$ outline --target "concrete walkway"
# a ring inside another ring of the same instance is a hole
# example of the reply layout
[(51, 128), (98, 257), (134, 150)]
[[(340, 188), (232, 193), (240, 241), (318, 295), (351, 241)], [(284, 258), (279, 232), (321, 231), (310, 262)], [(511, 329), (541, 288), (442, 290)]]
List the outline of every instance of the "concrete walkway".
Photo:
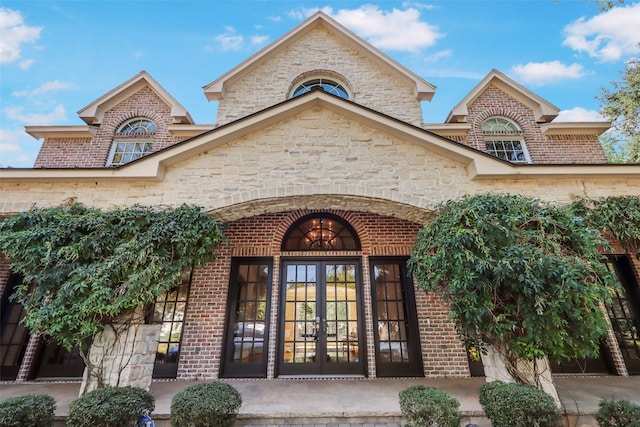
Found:
[[(307, 425), (345, 427), (349, 426), (394, 427), (401, 425), (398, 392), (412, 385), (419, 384), (440, 388), (458, 399), (464, 416), (463, 425), (472, 422), (482, 427), (489, 427), (490, 423), (484, 417), (478, 399), (478, 391), (483, 382), (484, 378), (444, 379), (411, 378), (407, 379), (325, 379), (223, 380), (235, 387), (242, 395), (243, 402), (236, 426), (288, 426)], [(596, 425), (590, 415), (596, 412), (601, 399), (625, 399), (640, 404), (640, 376), (630, 377), (604, 376), (600, 377), (556, 377), (557, 388), (570, 426), (580, 427)], [(49, 383), (32, 382), (19, 384), (9, 383), (0, 383), (0, 398), (34, 393), (51, 395), (57, 399), (57, 416), (63, 417), (68, 413), (69, 403), (78, 396), (79, 383)], [(152, 415), (157, 427), (169, 426), (168, 419), (172, 397), (179, 391), (198, 382), (182, 381), (154, 381), (150, 389), (156, 399), (156, 409)]]

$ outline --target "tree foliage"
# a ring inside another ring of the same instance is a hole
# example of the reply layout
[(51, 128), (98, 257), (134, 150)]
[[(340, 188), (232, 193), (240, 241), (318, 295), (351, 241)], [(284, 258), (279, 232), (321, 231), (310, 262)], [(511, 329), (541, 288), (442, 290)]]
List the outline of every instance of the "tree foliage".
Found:
[(569, 359), (596, 354), (599, 349), (599, 342), (606, 332), (607, 324), (598, 304), (610, 298), (607, 286), (615, 286), (615, 282), (603, 263), (598, 247), (607, 244), (597, 229), (587, 226), (582, 216), (576, 215), (571, 206), (562, 208), (549, 205), (537, 200), (513, 195), (484, 194), (447, 202), (440, 206), (439, 215), (418, 233), (409, 265), (420, 287), (427, 291), (437, 291), (450, 305), (450, 314), (459, 334), (468, 346), (484, 347), (491, 344), (508, 360), (522, 359), (531, 360), (547, 355), (557, 359)]
[(599, 97), (602, 113), (606, 118), (612, 121), (612, 133), (608, 133), (600, 137), (610, 162), (617, 163), (640, 163), (640, 58), (634, 58), (627, 63), (623, 72), (621, 82), (612, 81), (610, 89), (603, 88)]
[(179, 283), (184, 272), (214, 259), (213, 250), (224, 238), (222, 225), (199, 208), (185, 205), (175, 208), (156, 208), (137, 206), (106, 211), (73, 203), (53, 208), (36, 208), (16, 215), (0, 223), (0, 248), (7, 256), (14, 271), (23, 275), (25, 280), (12, 296), (26, 308), (24, 323), (33, 332), (45, 333), (67, 348), (82, 344), (118, 316), (150, 303), (159, 295)]
[(586, 218), (588, 224), (601, 230), (606, 233), (611, 237), (620, 242), (622, 246), (627, 252), (632, 253), (637, 252), (640, 248), (640, 196), (611, 196), (596, 200), (584, 197), (576, 199), (574, 203), (573, 209), (578, 212)]

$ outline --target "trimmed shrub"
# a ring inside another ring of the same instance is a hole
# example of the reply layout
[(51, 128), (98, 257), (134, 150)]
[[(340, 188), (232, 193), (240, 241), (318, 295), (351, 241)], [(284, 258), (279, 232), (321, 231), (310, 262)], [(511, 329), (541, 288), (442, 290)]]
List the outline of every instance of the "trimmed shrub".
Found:
[(188, 387), (175, 395), (172, 400), (170, 420), (173, 426), (178, 427), (227, 427), (233, 425), (242, 402), (241, 394), (231, 385), (220, 382), (212, 382), (199, 384)]
[(491, 421), (493, 427), (558, 427), (561, 422), (561, 415), (554, 399), (543, 391), (528, 385), (515, 383), (505, 383), (498, 381), (493, 381), (482, 385), (480, 389), (480, 402), (486, 415)]
[(459, 427), (461, 422), (461, 414), (459, 411), (460, 402), (442, 390), (432, 387), (426, 387), (422, 385), (416, 385), (403, 390), (399, 394), (399, 399), (402, 417), (408, 422), (407, 426), (412, 427)]
[(600, 400), (599, 409), (595, 417), (600, 426), (601, 427), (640, 427), (640, 405), (634, 404), (625, 400), (609, 400), (605, 399), (601, 401)]
[(39, 394), (41, 395), (28, 395), (11, 397), (1, 402), (0, 403), (0, 427), (21, 427), (25, 426), (38, 427), (43, 427), (50, 426), (53, 419), (56, 406), (55, 399), (48, 395)]
[(128, 387), (107, 387), (94, 390), (76, 399), (71, 403), (66, 426), (71, 427), (114, 427), (135, 426), (140, 415), (151, 413), (155, 407), (155, 400), (152, 394), (146, 390), (136, 387), (126, 386)]

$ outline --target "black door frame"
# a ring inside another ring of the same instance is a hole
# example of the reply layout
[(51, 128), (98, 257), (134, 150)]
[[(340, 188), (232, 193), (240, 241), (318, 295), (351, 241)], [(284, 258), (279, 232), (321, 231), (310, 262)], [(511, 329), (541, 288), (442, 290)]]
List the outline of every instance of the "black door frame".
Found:
[[(374, 343), (376, 363), (376, 377), (423, 377), (424, 373), (419, 331), (418, 326), (413, 279), (409, 272), (406, 264), (408, 257), (382, 257), (373, 257), (369, 258), (372, 313), (374, 321)], [(405, 330), (407, 347), (408, 361), (404, 362), (389, 361), (384, 359), (380, 351), (380, 334), (377, 325), (379, 320), (378, 313), (378, 298), (375, 280), (375, 265), (392, 264), (397, 265), (399, 269), (402, 290), (402, 306), (404, 313)]]
[[(364, 313), (364, 306), (362, 272), (362, 257), (336, 257), (328, 256), (326, 257), (288, 257), (281, 260), (279, 287), (280, 291), (278, 317), (277, 346), (275, 367), (277, 376), (328, 376), (345, 375), (366, 376), (367, 372), (366, 339), (365, 335), (366, 331)], [(358, 361), (351, 363), (326, 363), (325, 345), (326, 336), (319, 336), (316, 347), (320, 351), (312, 362), (302, 363), (284, 363), (284, 342), (286, 307), (286, 283), (287, 265), (316, 265), (316, 281), (317, 285), (316, 306), (325, 305), (319, 312), (317, 307), (315, 312), (322, 316), (320, 328), (326, 331), (325, 321), (326, 317), (326, 291), (322, 285), (326, 285), (326, 266), (333, 264), (355, 264), (355, 269), (358, 340)]]
[[(269, 327), (271, 319), (271, 306), (273, 267), (273, 257), (237, 257), (232, 259), (229, 290), (228, 294), (227, 309), (221, 368), (221, 378), (267, 378), (269, 339)], [(248, 265), (262, 265), (267, 266), (265, 313), (264, 328), (261, 332), (255, 329), (255, 320), (245, 327), (245, 325), (240, 326), (237, 321), (237, 311), (240, 298), (238, 284), (239, 268)], [(245, 346), (248, 351), (254, 352), (257, 345), (262, 345), (260, 358), (247, 363), (238, 363), (234, 361), (234, 351), (242, 352)]]

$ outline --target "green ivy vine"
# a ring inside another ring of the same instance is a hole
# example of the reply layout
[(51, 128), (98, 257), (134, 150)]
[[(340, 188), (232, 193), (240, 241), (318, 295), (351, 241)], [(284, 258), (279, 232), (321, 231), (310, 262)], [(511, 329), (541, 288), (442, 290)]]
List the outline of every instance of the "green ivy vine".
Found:
[(175, 208), (161, 208), (137, 206), (103, 211), (76, 203), (71, 203), (51, 208), (36, 208), (15, 215), (0, 223), (0, 249), (10, 261), (12, 270), (23, 275), (24, 280), (12, 297), (26, 308), (25, 324), (32, 333), (43, 333), (49, 335), (68, 349), (83, 344), (119, 316), (153, 302), (156, 297), (179, 283), (184, 272), (213, 260), (215, 247), (224, 240), (223, 225), (197, 207), (185, 205)]
[(601, 339), (607, 331), (607, 324), (599, 305), (610, 298), (608, 287), (617, 284), (606, 268), (600, 249), (608, 244), (600, 231), (590, 225), (584, 216), (576, 214), (575, 206), (556, 207), (538, 200), (515, 195), (483, 194), (446, 202), (438, 207), (440, 213), (418, 233), (409, 263), (410, 268), (420, 288), (440, 294), (450, 307), (450, 316), (467, 347), (485, 348), (487, 344), (500, 351), (504, 360), (532, 360), (548, 355), (555, 359), (570, 359), (593, 355), (598, 352)]

